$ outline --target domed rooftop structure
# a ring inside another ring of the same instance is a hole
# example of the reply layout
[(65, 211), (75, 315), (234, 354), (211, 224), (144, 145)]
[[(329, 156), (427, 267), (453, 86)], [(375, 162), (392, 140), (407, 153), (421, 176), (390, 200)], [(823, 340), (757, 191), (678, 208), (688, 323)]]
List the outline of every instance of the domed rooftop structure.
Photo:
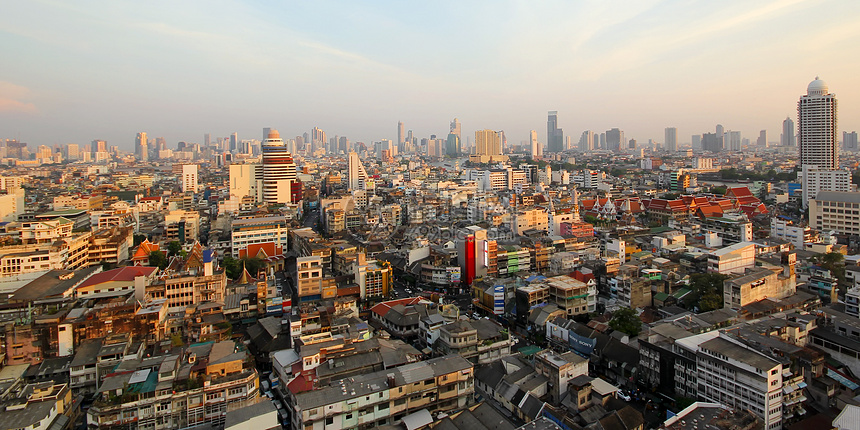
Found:
[(829, 90), (827, 85), (822, 79), (821, 81), (817, 75), (814, 80), (808, 85), (807, 94), (810, 95), (823, 95), (828, 94)]
[(271, 129), (268, 134), (267, 139), (280, 139), (280, 136), (278, 131), (274, 129)]

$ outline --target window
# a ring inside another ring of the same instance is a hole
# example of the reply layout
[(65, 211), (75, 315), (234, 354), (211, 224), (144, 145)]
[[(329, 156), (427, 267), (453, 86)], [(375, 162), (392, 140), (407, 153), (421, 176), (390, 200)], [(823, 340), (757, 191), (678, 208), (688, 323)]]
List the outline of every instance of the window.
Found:
[(332, 417), (327, 417), (326, 420), (326, 425), (332, 425), (334, 421), (334, 418)]

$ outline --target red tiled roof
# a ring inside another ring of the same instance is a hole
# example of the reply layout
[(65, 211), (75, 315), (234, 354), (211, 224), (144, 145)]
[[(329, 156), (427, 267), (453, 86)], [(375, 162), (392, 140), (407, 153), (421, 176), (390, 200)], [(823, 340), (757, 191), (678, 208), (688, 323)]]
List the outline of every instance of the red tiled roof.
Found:
[(102, 272), (90, 277), (78, 286), (77, 288), (83, 288), (108, 282), (117, 281), (126, 281), (124, 282), (134, 281), (135, 277), (140, 276), (148, 276), (157, 270), (157, 267), (141, 266), (128, 266)]
[(577, 270), (577, 271), (573, 272), (573, 278), (585, 283), (589, 282), (591, 280), (595, 279), (594, 273), (590, 273), (586, 274), (581, 272)]
[(749, 187), (744, 186), (742, 187), (734, 187), (728, 188), (726, 193), (726, 197), (733, 198), (731, 197), (737, 198), (749, 196), (753, 195), (748, 188)]
[(395, 300), (383, 302), (376, 305), (371, 308), (371, 312), (375, 313), (381, 317), (384, 317), (391, 308), (398, 305), (402, 305), (406, 306), (418, 304), (421, 300), (425, 300), (421, 297), (414, 297), (410, 298), (406, 298)]

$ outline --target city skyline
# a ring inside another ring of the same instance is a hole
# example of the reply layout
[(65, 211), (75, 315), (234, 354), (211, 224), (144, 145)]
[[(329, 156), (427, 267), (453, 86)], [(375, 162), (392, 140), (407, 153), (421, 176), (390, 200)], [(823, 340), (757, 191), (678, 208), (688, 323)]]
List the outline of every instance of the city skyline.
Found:
[[(217, 136), (259, 136), (260, 127), (271, 125), (291, 137), (316, 127), (358, 141), (395, 140), (392, 124), (402, 120), (415, 136), (444, 135), (450, 118), (459, 117), (466, 137), (481, 129), (504, 130), (512, 143), (528, 141), (530, 129), (542, 130), (547, 110), (558, 111), (558, 127), (575, 137), (585, 130), (619, 129), (641, 142), (663, 140), (665, 127), (678, 127), (678, 144), (688, 143), (691, 135), (711, 131), (717, 122), (752, 139), (764, 128), (775, 142), (785, 116), (793, 117), (797, 95), (815, 75), (828, 82), (842, 101), (839, 132), (858, 129), (860, 86), (850, 74), (858, 60), (847, 54), (860, 29), (853, 23), (860, 14), (860, 4), (810, 1), (776, 1), (751, 7), (745, 2), (725, 3), (715, 12), (710, 5), (655, 2), (583, 6), (555, 3), (404, 5), (389, 3), (374, 5), (344, 3), (279, 5), (260, 3), (179, 4), (143, 11), (128, 3), (57, 4), (39, 1), (11, 4), (0, 19), (0, 41), (10, 48), (6, 70), (0, 77), (0, 138), (19, 138), (33, 146), (72, 143), (83, 145), (99, 138), (130, 151), (137, 132), (166, 137), (169, 147), (180, 141), (201, 142), (205, 133)], [(828, 26), (813, 25), (808, 15), (827, 16)], [(545, 146), (548, 138), (539, 131), (538, 138)], [(751, 95), (738, 104), (736, 94)]]

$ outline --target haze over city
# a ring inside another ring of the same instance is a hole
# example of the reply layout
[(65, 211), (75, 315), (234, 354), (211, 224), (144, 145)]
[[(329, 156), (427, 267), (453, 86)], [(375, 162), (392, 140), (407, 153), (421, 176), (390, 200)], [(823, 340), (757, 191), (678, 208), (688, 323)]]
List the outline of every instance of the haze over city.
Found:
[(36, 144), (86, 143), (99, 138), (126, 150), (133, 148), (136, 131), (164, 137), (171, 146), (179, 141), (200, 142), (204, 134), (261, 139), (261, 127), (277, 127), (286, 137), (301, 134), (316, 126), (358, 142), (395, 138), (395, 124), (402, 120), (416, 136), (445, 135), (450, 118), (459, 117), (466, 137), (479, 129), (505, 130), (510, 142), (526, 140), (530, 129), (543, 130), (548, 109), (559, 111), (559, 124), (575, 141), (583, 129), (623, 128), (629, 138), (663, 140), (664, 127), (678, 127), (678, 142), (689, 142), (691, 134), (712, 131), (717, 122), (751, 137), (764, 128), (775, 141), (783, 118), (795, 118), (797, 98), (817, 74), (841, 100), (839, 131), (860, 128), (860, 82), (854, 77), (860, 3), (825, 1), (720, 2), (717, 9), (712, 2), (496, 2), (408, 4), (397, 2), (167, 2), (141, 7), (138, 2), (76, 2), (28, 1), (6, 3), (0, 16), (0, 46), (4, 47), (4, 65), (0, 74), (0, 135)]

